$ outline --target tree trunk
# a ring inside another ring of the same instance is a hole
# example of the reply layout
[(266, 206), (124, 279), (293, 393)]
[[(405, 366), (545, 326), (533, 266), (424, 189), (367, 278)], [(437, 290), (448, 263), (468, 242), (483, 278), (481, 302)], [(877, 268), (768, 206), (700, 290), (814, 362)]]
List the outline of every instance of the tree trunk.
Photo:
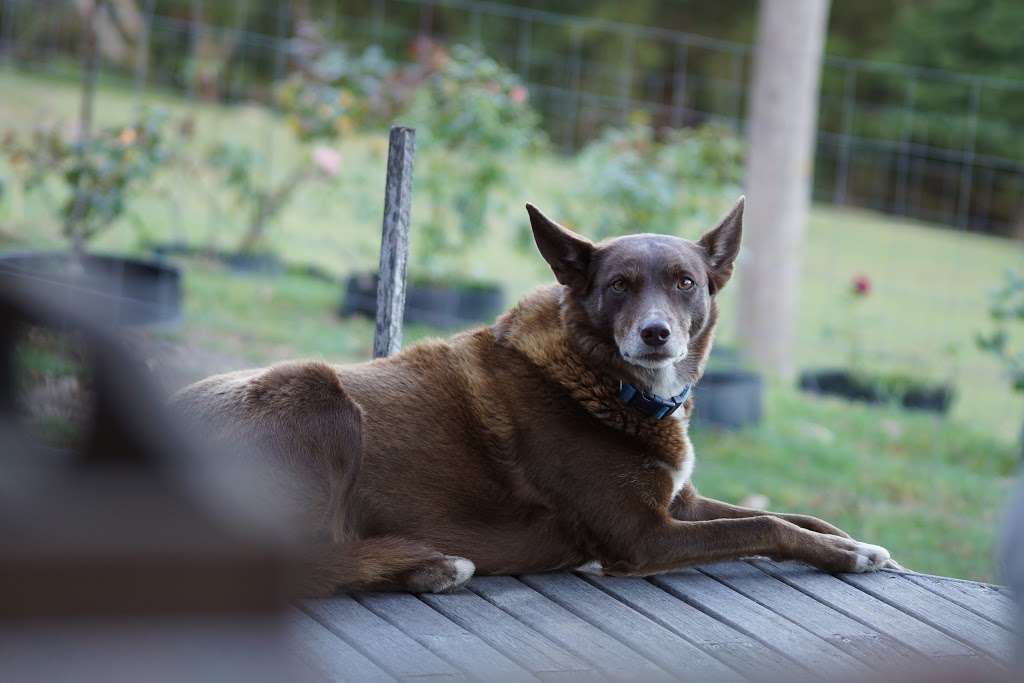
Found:
[(795, 330), (801, 273), (801, 254), (809, 205), (821, 67), (830, 0), (761, 0), (748, 123), (747, 196), (744, 257), (740, 269), (739, 334), (745, 357), (762, 370), (786, 377), (794, 373)]

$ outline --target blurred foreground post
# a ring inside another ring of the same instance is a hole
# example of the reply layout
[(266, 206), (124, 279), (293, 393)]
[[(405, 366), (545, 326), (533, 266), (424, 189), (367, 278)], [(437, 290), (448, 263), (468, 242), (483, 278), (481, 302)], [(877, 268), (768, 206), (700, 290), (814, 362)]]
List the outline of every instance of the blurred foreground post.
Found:
[[(91, 683), (192, 681), (300, 680), (283, 636), (289, 548), (267, 501), (266, 489), (250, 486), (250, 475), (230, 463), (221, 449), (210, 450), (192, 438), (197, 425), (183, 423), (168, 411), (144, 368), (118, 335), (95, 323), (96, 311), (69, 288), (0, 276), (0, 549), (0, 678), (6, 683), (62, 680)], [(77, 444), (68, 449), (45, 448), (17, 413), (17, 351), (30, 325), (57, 335), (75, 335), (88, 381), (91, 418)]]
[(794, 372), (794, 348), (802, 248), (809, 205), (821, 65), (830, 0), (761, 0), (748, 121), (747, 201), (744, 242), (745, 256), (740, 268), (739, 331), (744, 356), (761, 369), (784, 376)]
[(401, 349), (403, 316), (405, 301), (409, 227), (411, 211), (413, 170), (415, 150), (415, 129), (395, 125), (390, 132), (390, 136), (377, 299), (377, 307), (374, 346), (374, 359), (396, 354)]

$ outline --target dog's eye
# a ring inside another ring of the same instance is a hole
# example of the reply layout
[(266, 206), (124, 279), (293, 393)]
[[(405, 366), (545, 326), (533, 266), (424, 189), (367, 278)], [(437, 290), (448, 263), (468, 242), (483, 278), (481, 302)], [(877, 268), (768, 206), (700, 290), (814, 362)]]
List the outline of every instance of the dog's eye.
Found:
[(679, 280), (676, 285), (677, 289), (683, 291), (690, 291), (695, 285), (694, 281), (688, 277), (684, 277)]
[(627, 283), (622, 279), (618, 279), (611, 283), (611, 288), (614, 292), (618, 293), (622, 293), (626, 291), (628, 287)]

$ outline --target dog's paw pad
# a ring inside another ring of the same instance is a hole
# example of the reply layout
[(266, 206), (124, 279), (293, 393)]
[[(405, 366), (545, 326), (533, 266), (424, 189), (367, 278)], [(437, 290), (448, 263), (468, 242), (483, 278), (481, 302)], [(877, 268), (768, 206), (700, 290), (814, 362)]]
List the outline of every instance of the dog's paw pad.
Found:
[(856, 555), (855, 564), (852, 572), (857, 573), (872, 572), (881, 569), (886, 563), (890, 561), (890, 555), (889, 551), (882, 547), (875, 545), (858, 542), (855, 541), (856, 545), (853, 551)]

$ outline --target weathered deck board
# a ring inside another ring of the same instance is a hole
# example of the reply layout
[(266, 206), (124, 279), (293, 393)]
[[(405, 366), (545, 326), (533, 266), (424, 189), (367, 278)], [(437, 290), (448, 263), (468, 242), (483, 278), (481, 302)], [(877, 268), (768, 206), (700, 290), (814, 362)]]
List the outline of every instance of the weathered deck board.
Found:
[(659, 681), (671, 678), (667, 673), (614, 638), (512, 577), (479, 577), (470, 582), (469, 589), (528, 626), (597, 668), (610, 678), (617, 681)]
[(643, 578), (622, 578), (586, 577), (588, 581), (645, 616), (711, 654), (745, 676), (772, 678), (775, 673), (782, 675), (793, 670), (794, 663), (757, 641), (672, 596)]
[(392, 682), (396, 680), (351, 646), (311, 617), (295, 608), (290, 608), (288, 616), (289, 636), (302, 660), (308, 664), (318, 676), (331, 683), (362, 682), (375, 683)]
[(664, 627), (654, 622), (575, 575), (563, 572), (559, 573), (522, 576), (521, 581), (543, 595), (621, 642), (670, 673), (684, 672), (698, 680), (717, 680), (735, 677), (734, 673), (724, 664)]
[(580, 680), (583, 675), (592, 680), (603, 680), (602, 676), (593, 667), (567, 652), (523, 623), (515, 619), (471, 591), (463, 590), (450, 595), (421, 595), (424, 601), (452, 621), (476, 634), (483, 640), (542, 680)]
[(1005, 671), (1011, 665), (1013, 604), (1006, 590), (982, 584), (888, 571), (865, 575), (830, 575), (803, 565), (756, 559), (724, 563), (648, 578), (611, 578), (559, 573), (514, 577), (478, 577), (452, 596), (366, 593), (304, 601), (288, 620), (297, 655), (326, 680), (414, 680), (444, 678), (505, 681), (554, 681), (781, 680), (802, 674), (827, 680), (855, 674), (860, 677), (903, 671), (923, 658), (940, 667), (966, 665), (980, 674), (994, 664)]
[(841, 675), (863, 670), (863, 666), (854, 658), (817, 635), (799, 626), (696, 570), (688, 569), (680, 572), (652, 577), (651, 581), (676, 596), (730, 626), (745, 633), (812, 671), (833, 671)]
[(780, 563), (768, 560), (756, 559), (752, 564), (825, 605), (863, 623), (867, 623), (885, 634), (928, 657), (967, 657), (976, 656), (976, 652), (959, 641), (955, 640), (926, 623), (858, 589), (812, 567), (794, 562)]
[(1009, 631), (924, 588), (896, 572), (879, 572), (871, 576), (854, 574), (839, 575), (842, 580), (885, 602), (893, 605), (978, 650), (995, 658), (1004, 657), (1010, 647), (1011, 635)]
[(523, 680), (533, 680), (524, 669), (486, 643), (477, 636), (458, 625), (414, 595), (399, 593), (357, 593), (352, 596), (360, 604), (376, 614), (461, 671), (478, 678), (493, 678)]
[(891, 665), (918, 658), (909, 648), (888, 636), (858, 622), (766, 574), (750, 564), (738, 561), (714, 564), (701, 569), (702, 572), (777, 614), (781, 614), (794, 623), (817, 635), (873, 668), (876, 664)]
[(1006, 589), (985, 584), (949, 579), (927, 575), (907, 574), (906, 578), (960, 606), (999, 625), (1012, 630), (1015, 626), (1014, 605)]
[(303, 611), (345, 641), (395, 678), (414, 678), (448, 677), (465, 678), (464, 674), (426, 649), (402, 632), (346, 595), (339, 595), (324, 599), (303, 601), (299, 604)]

